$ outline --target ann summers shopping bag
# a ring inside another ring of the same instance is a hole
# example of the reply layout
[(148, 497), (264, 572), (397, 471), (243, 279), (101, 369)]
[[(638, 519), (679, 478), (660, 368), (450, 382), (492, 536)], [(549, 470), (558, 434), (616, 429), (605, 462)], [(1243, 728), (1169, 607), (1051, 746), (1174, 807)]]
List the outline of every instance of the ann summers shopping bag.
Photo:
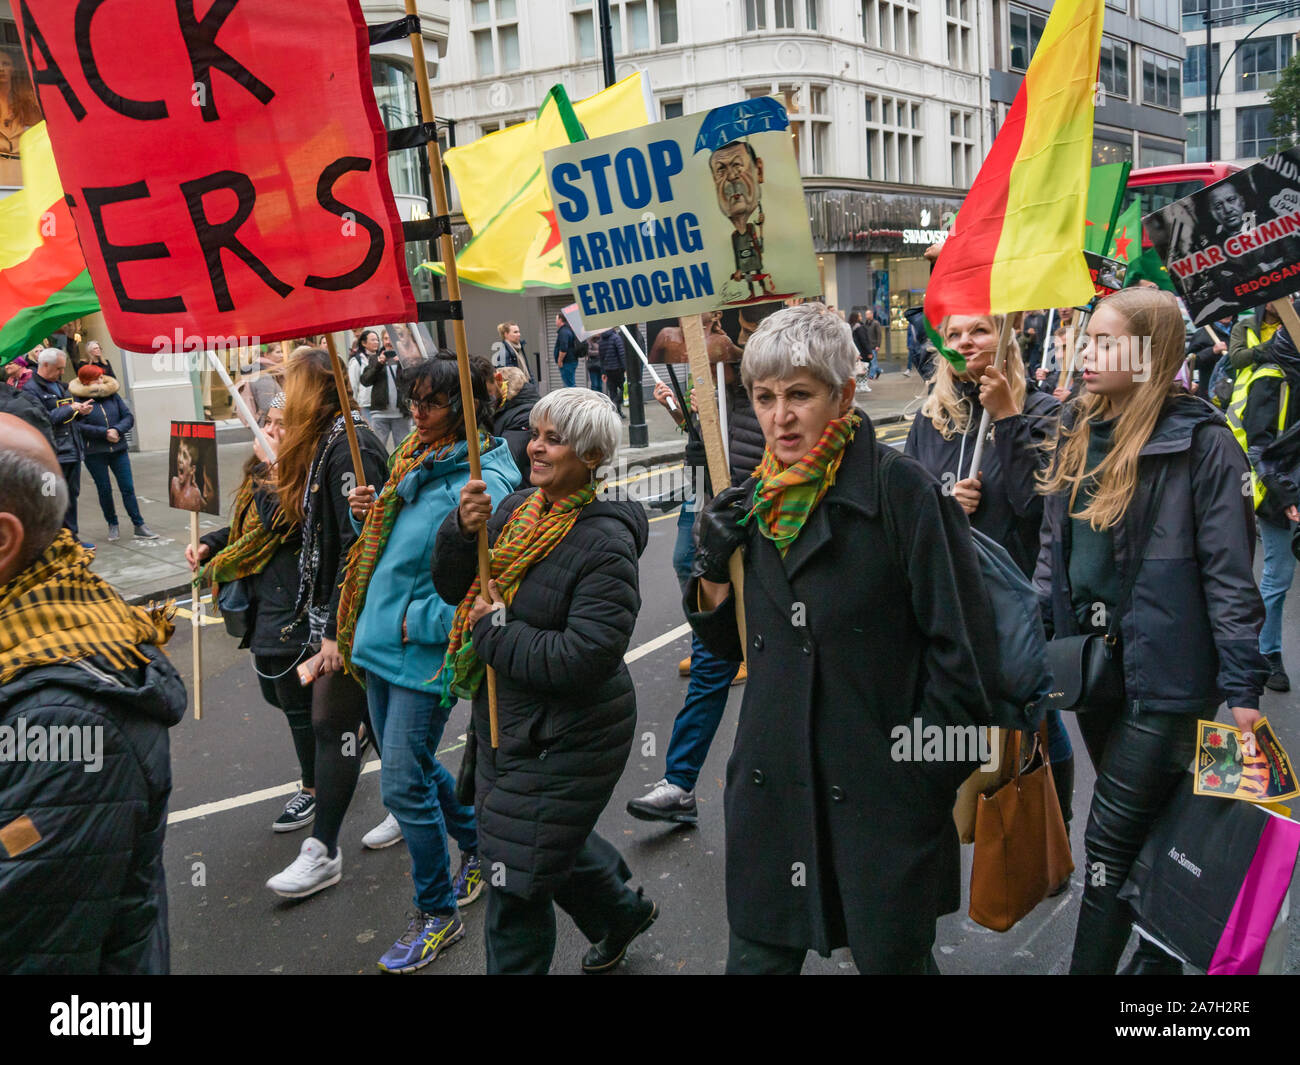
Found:
[(1266, 943), (1288, 893), (1300, 844), (1300, 824), (1248, 802), (1194, 795), (1190, 773), (1153, 828), (1119, 895), (1132, 903), (1142, 929), (1197, 967), (1211, 974), (1258, 974)]

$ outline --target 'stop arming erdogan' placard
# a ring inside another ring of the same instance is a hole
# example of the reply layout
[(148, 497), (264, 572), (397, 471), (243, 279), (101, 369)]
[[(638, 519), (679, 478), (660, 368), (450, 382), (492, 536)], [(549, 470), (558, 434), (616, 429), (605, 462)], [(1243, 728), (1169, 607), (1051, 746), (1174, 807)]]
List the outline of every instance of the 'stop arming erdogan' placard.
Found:
[(820, 282), (804, 198), (786, 112), (776, 98), (762, 97), (600, 138), (565, 145), (545, 153), (545, 169), (574, 291), (585, 327), (596, 329), (671, 315), (681, 316), (726, 307), (820, 294)]
[(178, 329), (214, 348), (232, 337), (287, 338), (340, 329), (359, 321), (412, 321), (416, 307), (406, 272), (401, 226), (388, 179), (386, 137), (371, 88), (367, 30), (357, 0), (137, 0), (109, 3), (80, 0), (14, 0), (22, 48), (46, 119), (55, 158), (90, 273), (113, 339), (128, 349), (147, 351)]

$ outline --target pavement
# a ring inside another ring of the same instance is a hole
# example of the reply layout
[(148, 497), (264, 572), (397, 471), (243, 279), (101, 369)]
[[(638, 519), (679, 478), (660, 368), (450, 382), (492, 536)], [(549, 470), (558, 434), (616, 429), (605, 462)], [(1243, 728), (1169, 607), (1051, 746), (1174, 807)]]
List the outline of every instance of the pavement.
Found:
[[(93, 482), (83, 468), (79, 501), (79, 524), (82, 537), (96, 545), (96, 571), (130, 602), (189, 594), (190, 576), (183, 552), (190, 539), (190, 512), (171, 509), (167, 503), (167, 450), (131, 453), (131, 462), (137, 497), (147, 524), (161, 538), (156, 541), (136, 540), (115, 491), (122, 538), (116, 543), (107, 542), (107, 525), (100, 511)], [(871, 394), (859, 392), (859, 404), (882, 430), (884, 440), (896, 442), (907, 432), (901, 423), (910, 418), (924, 396), (924, 385), (917, 374), (908, 378), (892, 370), (871, 383)], [(617, 478), (635, 478), (641, 468), (672, 465), (682, 460), (686, 438), (662, 407), (650, 400), (646, 407), (649, 447), (629, 448), (627, 422), (624, 426)], [(220, 516), (199, 515), (200, 535), (227, 526), (234, 494), (242, 478), (242, 467), (252, 452), (251, 438), (245, 429), (222, 433), (220, 439), (236, 439), (218, 445)]]

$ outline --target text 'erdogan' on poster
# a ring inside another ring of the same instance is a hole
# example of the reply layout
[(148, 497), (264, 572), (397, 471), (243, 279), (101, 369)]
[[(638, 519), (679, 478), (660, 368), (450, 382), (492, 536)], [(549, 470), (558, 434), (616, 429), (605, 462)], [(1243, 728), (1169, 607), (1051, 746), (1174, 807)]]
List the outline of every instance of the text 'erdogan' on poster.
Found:
[(787, 113), (775, 98), (762, 97), (592, 140), (577, 142), (546, 152), (545, 169), (578, 307), (585, 327), (599, 329), (636, 321), (820, 294), (820, 282)]
[(1300, 291), (1300, 149), (1291, 149), (1265, 159), (1144, 217), (1144, 230), (1162, 259), (1195, 324), (1201, 325)]

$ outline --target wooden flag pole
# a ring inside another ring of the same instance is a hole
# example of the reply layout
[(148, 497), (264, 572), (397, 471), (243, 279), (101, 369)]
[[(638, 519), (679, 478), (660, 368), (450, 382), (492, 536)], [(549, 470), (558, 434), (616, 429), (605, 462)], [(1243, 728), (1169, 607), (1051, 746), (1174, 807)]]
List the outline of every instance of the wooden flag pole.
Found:
[[(986, 439), (991, 419), (988, 409), (984, 409), (981, 416), (978, 434), (967, 477), (974, 477), (978, 476)], [(1004, 319), (992, 368), (1001, 370), (1005, 361), (1005, 356), (1010, 344), (1014, 328), (1014, 322), (1012, 314), (1006, 314)], [(961, 475), (962, 471), (958, 470), (959, 480), (964, 479)]]
[[(202, 719), (202, 664), (201, 641), (202, 617), (201, 589), (196, 575), (192, 588), (191, 614), (192, 632), (192, 661), (193, 675), (192, 684), (194, 715), (196, 721)], [(190, 511), (190, 539), (193, 557), (197, 559), (199, 550), (199, 515), (197, 511)]]
[[(452, 319), (453, 331), (465, 425), (471, 479), (482, 480), (476, 411), (470, 372), (468, 343), (463, 317), (458, 313)], [(414, 73), (422, 122), (432, 124), (435, 120), (422, 35), (418, 30), (408, 35), (414, 62)], [(438, 142), (434, 139), (427, 143), (430, 175), (437, 217), (445, 219), (449, 214), (449, 204)], [(444, 265), (449, 302), (460, 304), (461, 293), (453, 239), (448, 228), (440, 234), (440, 258)], [(478, 564), (481, 594), (487, 599), (491, 572), (490, 555), (486, 527), (479, 529), (477, 544)], [(499, 744), (498, 708), (495, 671), (489, 666), (486, 672), (491, 747), (495, 749)], [(404, 0), (407, 17), (418, 17), (416, 0)], [(525, 365), (525, 372), (532, 376)]]
[[(719, 403), (722, 398), (715, 390), (702, 323), (697, 313), (679, 318), (688, 357), (688, 364), (695, 381), (695, 404), (706, 454), (708, 471), (715, 495), (732, 484), (723, 442), (719, 414)], [(747, 649), (747, 641), (743, 593), (744, 587), (743, 561), (741, 553), (738, 549), (730, 559), (729, 566), (737, 616), (737, 625), (742, 649)]]
[(332, 332), (325, 336), (342, 415), (357, 484), (362, 485), (367, 484), (353, 418), (348, 386), (342, 363), (338, 355), (336, 337)]

